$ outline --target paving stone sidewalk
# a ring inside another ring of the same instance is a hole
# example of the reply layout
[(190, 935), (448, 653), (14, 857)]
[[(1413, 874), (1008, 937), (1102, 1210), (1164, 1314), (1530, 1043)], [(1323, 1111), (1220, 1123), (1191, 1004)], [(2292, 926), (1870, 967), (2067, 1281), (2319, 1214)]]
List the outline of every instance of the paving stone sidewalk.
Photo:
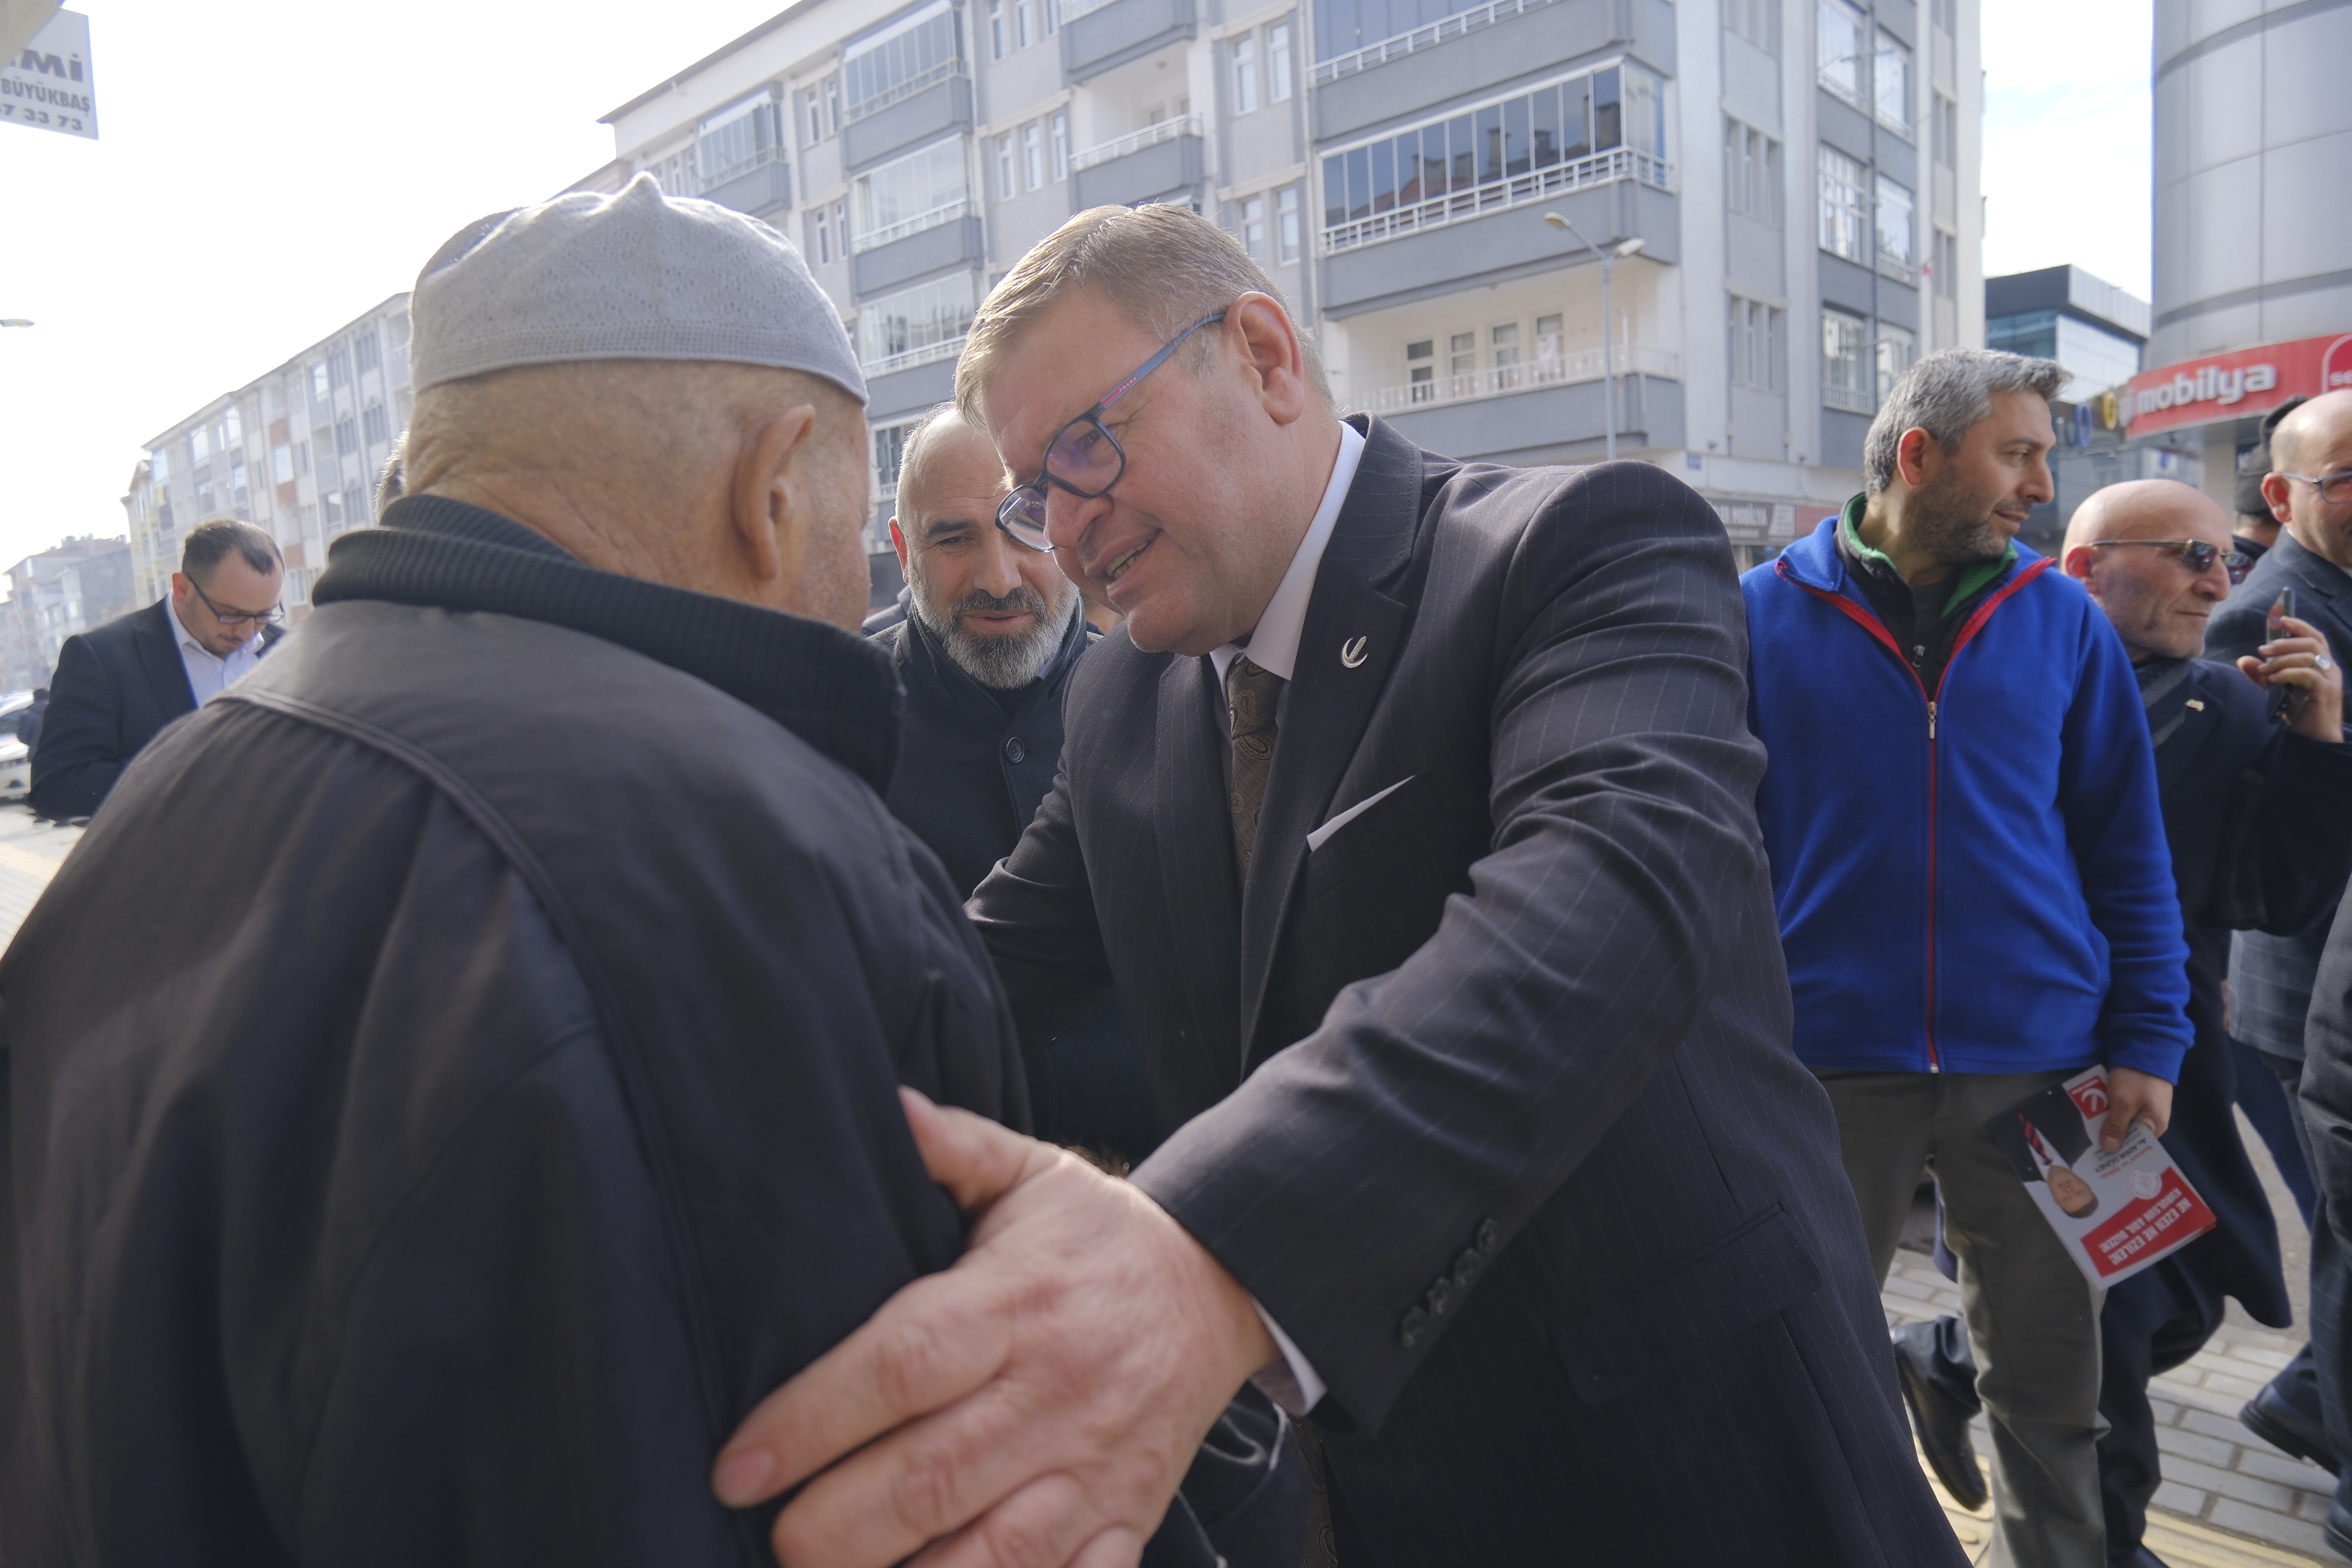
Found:
[(21, 803), (0, 804), (0, 950), (5, 948), (83, 831), (79, 826), (59, 826), (37, 821)]
[[(2240, 1405), (2288, 1361), (2301, 1342), (2299, 1333), (2276, 1333), (2235, 1317), (2189, 1363), (2156, 1379), (2150, 1389), (2165, 1479), (2156, 1497), (2146, 1544), (2170, 1568), (2344, 1568), (2326, 1545), (2321, 1532), (2335, 1479), (2318, 1467), (2285, 1455), (2255, 1439), (2235, 1418)], [(1891, 1326), (1959, 1311), (1958, 1289), (1919, 1254), (1900, 1251), (1882, 1297)], [(1990, 1542), (1990, 1509), (1967, 1513), (1938, 1487), (1935, 1489), (1973, 1563), (1982, 1561)], [(1984, 1420), (1978, 1418), (1975, 1441), (1980, 1462), (1991, 1451)]]

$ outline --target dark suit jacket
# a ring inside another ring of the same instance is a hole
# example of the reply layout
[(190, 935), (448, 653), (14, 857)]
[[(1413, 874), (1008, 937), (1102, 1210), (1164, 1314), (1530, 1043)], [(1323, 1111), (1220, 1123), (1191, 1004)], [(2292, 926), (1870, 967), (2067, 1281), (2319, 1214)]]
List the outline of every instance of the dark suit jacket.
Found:
[[(2284, 531), (2209, 621), (2205, 657), (2227, 662), (2252, 652), (2266, 639), (2267, 611), (2284, 585), (2296, 589), (2296, 615), (2323, 631), (2336, 660), (2352, 659), (2352, 576), (2304, 548), (2290, 532)], [(2252, 931), (2237, 939), (2231, 970), (2233, 1033), (2269, 1055), (2292, 1058), (2302, 1056), (2305, 1018), (2313, 998), (2313, 982), (2334, 910), (2334, 897), (2306, 929), (2281, 935)], [(2342, 894), (2340, 879), (2333, 892)]]
[[(90, 816), (106, 797), (129, 762), (167, 724), (196, 708), (170, 622), (167, 599), (65, 640), (50, 686), (50, 704), (31, 759), (30, 805), (40, 816), (60, 820)], [(282, 635), (282, 628), (271, 626), (263, 631), (263, 653)]]
[[(1247, 887), (1237, 887), (1222, 767), (1223, 709), (1206, 658), (1144, 654), (1116, 632), (1073, 677), (1061, 778), (1021, 842), (970, 905), (1026, 1034), (1074, 993), (1114, 979), (1171, 1137), (1133, 1176), (1250, 1289), (1330, 1386), (1317, 1414), (1335, 1477), (1343, 1562), (1385, 1564), (1557, 1560), (1565, 1542), (1595, 1562), (1948, 1564), (1960, 1561), (1897, 1415), (1885, 1331), (1825, 1095), (1789, 1051), (1790, 1005), (1753, 801), (1764, 755), (1746, 727), (1744, 621), (1724, 531), (1694, 492), (1647, 465), (1517, 472), (1432, 457), (1375, 420), (1308, 605)], [(1309, 854), (1310, 830), (1388, 789)]]

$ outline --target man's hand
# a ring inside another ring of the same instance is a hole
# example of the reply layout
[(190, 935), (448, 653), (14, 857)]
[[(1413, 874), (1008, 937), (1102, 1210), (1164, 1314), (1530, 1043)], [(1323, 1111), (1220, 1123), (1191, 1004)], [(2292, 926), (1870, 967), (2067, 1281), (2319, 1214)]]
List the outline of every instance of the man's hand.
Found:
[(2344, 675), (2331, 657), (2325, 635), (2310, 623), (2290, 616), (2280, 616), (2280, 628), (2285, 635), (2261, 645), (2257, 654), (2239, 658), (2238, 668), (2259, 687), (2289, 686), (2298, 689), (2287, 720), (2291, 730), (2328, 744), (2343, 742)]
[(2108, 1071), (2109, 1112), (2101, 1131), (2101, 1147), (2109, 1153), (2120, 1150), (2133, 1121), (2146, 1123), (2153, 1135), (2160, 1137), (2168, 1126), (2174, 1086), (2158, 1077), (2128, 1068), (2111, 1067)]
[(730, 1441), (714, 1468), (714, 1491), (730, 1507), (747, 1507), (814, 1477), (777, 1519), (772, 1542), (784, 1568), (885, 1568), (911, 1555), (926, 1568), (1124, 1568), (1136, 1563), (1208, 1429), (1244, 1381), (1279, 1354), (1244, 1289), (1169, 1215), (1135, 1189), (1052, 1147), (902, 1089), (908, 1118), (929, 1173), (977, 1222), (958, 1265), (900, 1289), (866, 1324), (761, 1404)]

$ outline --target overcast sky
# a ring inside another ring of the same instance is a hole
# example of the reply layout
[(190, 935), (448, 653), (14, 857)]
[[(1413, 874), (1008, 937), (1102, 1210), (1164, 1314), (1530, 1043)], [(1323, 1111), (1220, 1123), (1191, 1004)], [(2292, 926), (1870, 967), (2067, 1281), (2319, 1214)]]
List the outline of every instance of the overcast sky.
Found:
[[(122, 534), (121, 494), (143, 443), (215, 395), (252, 380), (409, 282), (441, 239), (478, 215), (547, 196), (609, 160), (612, 140), (596, 118), (761, 21), (783, 0), (410, 0), (396, 8), (261, 0), (218, 7), (173, 0), (80, 0), (89, 14), (102, 141), (89, 142), (5, 124), (0, 134), (0, 317), (33, 317), (34, 330), (0, 331), (0, 563), (77, 533)], [(1988, 272), (2073, 261), (2144, 295), (2148, 289), (2147, 4), (2105, 0), (1986, 0)]]

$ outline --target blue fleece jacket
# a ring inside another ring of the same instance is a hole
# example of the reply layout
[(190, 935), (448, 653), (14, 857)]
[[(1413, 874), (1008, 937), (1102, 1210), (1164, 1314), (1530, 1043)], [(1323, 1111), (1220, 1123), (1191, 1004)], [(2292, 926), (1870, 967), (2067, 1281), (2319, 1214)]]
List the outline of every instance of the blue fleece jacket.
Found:
[(1794, 1000), (1796, 1054), (1814, 1069), (1993, 1073), (2078, 1068), (2101, 1061), (2173, 1079), (2190, 1041), (2184, 933), (2163, 829), (2146, 716), (2126, 651), (2081, 586), (2023, 547), (1966, 619), (1936, 692), (1927, 693), (1837, 553), (1834, 520), (1742, 578), (1751, 639), (1751, 722), (1770, 757), (1759, 801)]

